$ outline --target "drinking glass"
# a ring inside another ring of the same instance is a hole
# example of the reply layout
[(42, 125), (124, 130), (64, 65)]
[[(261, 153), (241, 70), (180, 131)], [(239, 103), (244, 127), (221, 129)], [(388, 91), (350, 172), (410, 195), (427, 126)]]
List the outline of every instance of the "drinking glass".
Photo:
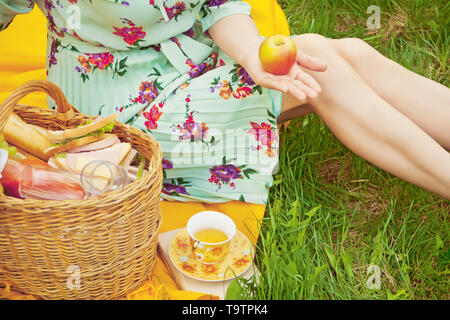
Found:
[(106, 192), (124, 189), (123, 188), (128, 184), (128, 176), (124, 168), (110, 161), (98, 160), (93, 160), (85, 165), (81, 171), (80, 176), (81, 184), (86, 191), (87, 192), (92, 195), (100, 195)]

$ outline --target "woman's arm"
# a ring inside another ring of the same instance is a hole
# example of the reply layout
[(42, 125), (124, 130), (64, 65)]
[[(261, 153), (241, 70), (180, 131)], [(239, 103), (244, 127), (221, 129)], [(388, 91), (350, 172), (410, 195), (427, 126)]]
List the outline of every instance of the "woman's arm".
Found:
[(219, 47), (228, 55), (241, 65), (248, 56), (258, 49), (263, 40), (260, 35), (254, 22), (250, 16), (243, 14), (236, 14), (222, 19), (212, 26), (208, 31), (211, 36)]
[(326, 63), (318, 59), (306, 55), (301, 52), (297, 53), (297, 62), (287, 76), (277, 76), (264, 71), (259, 59), (259, 49), (262, 39), (254, 22), (250, 16), (243, 14), (235, 14), (224, 18), (216, 22), (208, 31), (211, 36), (219, 47), (228, 55), (238, 63), (243, 66), (255, 82), (261, 86), (278, 90), (284, 93), (289, 93), (301, 101), (305, 101), (309, 98), (313, 99), (317, 97), (321, 89), (316, 81), (301, 68), (304, 68), (315, 71), (325, 71), (327, 67)]

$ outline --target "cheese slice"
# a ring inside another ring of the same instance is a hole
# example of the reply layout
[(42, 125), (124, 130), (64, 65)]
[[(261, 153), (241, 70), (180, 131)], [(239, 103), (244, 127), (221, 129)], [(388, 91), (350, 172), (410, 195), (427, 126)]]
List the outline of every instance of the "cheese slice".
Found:
[(122, 161), (131, 150), (131, 143), (119, 143), (107, 148), (103, 149), (89, 152), (79, 153), (67, 153), (67, 164), (78, 171), (75, 167), (76, 167), (77, 159), (80, 157), (86, 157), (92, 159), (90, 161), (97, 160), (109, 161), (119, 165)]

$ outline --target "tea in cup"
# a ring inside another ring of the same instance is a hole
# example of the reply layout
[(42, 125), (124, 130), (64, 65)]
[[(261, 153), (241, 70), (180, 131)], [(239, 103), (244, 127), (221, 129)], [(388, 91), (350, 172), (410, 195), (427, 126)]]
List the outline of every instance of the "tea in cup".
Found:
[(233, 220), (227, 216), (219, 212), (211, 211), (204, 211), (196, 214), (190, 218), (187, 224), (187, 231), (190, 237), (190, 241), (194, 257), (200, 262), (206, 264), (217, 264), (228, 252), (231, 239), (236, 235), (236, 226)]

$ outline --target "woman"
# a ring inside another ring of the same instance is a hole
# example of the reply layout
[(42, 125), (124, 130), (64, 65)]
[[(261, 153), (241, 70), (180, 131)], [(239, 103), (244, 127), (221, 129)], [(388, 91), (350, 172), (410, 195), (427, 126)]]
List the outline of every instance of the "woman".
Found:
[(160, 0), (138, 1), (104, 0), (35, 0), (0, 0), (0, 30), (5, 29), (16, 14), (28, 12), (36, 2), (48, 19), (48, 79), (61, 87), (70, 102), (84, 113), (105, 116), (113, 112), (119, 112), (119, 119), (149, 133), (161, 143), (164, 155), (164, 179), (163, 197), (170, 200), (216, 202), (236, 200), (265, 204), (272, 179), (272, 174), (277, 165), (278, 139), (276, 124), (312, 112), (318, 114), (341, 141), (357, 154), (383, 169), (450, 200), (450, 142), (450, 90), (444, 86), (415, 74), (384, 57), (361, 40), (355, 39), (331, 40), (315, 34), (306, 34), (292, 37), (298, 49), (297, 63), (286, 76), (277, 76), (264, 72), (259, 61), (258, 50), (262, 40), (251, 17), (248, 4), (234, 0)]

